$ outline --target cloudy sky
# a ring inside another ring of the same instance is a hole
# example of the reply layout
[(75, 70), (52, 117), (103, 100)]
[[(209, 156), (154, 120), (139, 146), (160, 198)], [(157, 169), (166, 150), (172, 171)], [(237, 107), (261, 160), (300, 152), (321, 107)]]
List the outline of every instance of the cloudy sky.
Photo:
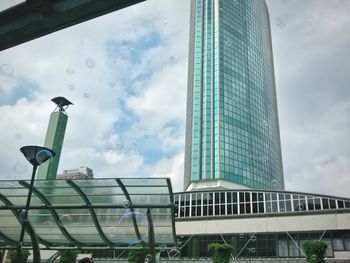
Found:
[[(43, 144), (50, 114), (56, 106), (49, 99), (63, 95), (75, 104), (68, 109), (69, 120), (59, 170), (87, 166), (94, 169), (95, 177), (127, 177), (160, 176), (170, 177), (175, 191), (182, 191), (183, 181), (184, 144), (189, 18), (189, 0), (149, 0), (143, 3), (104, 16), (4, 51), (0, 52), (0, 146), (0, 179), (16, 179), (29, 178), (30, 170), (19, 150), (21, 146), (31, 144)], [(350, 197), (350, 122), (350, 92), (349, 88), (350, 50), (350, 0), (267, 0), (270, 12), (274, 54), (286, 189)]]

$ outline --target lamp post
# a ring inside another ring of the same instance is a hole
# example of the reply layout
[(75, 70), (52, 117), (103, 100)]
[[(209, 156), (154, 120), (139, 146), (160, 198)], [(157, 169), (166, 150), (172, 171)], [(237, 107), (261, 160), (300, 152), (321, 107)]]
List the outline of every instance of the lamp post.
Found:
[(22, 225), (20, 235), (19, 243), (17, 247), (17, 252), (15, 262), (18, 263), (22, 263), (21, 249), (24, 237), (28, 216), (31, 199), (34, 182), (36, 171), (38, 166), (55, 156), (55, 152), (52, 150), (44, 147), (38, 146), (25, 146), (20, 148), (20, 150), (28, 161), (32, 164), (33, 167), (29, 190), (26, 203), (25, 208), (22, 214)]

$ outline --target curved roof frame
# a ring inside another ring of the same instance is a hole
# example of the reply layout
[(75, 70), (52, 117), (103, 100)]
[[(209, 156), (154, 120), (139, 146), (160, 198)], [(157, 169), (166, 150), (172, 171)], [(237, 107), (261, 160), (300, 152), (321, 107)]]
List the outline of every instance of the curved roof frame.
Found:
[[(169, 178), (108, 178), (104, 179), (82, 180), (36, 180), (32, 192), (39, 202), (34, 203), (30, 206), (30, 210), (44, 210), (46, 213), (32, 213), (32, 219), (29, 213), (29, 222), (37, 219), (48, 220), (42, 224), (31, 225), (33, 231), (40, 231), (35, 236), (46, 249), (64, 250), (69, 249), (131, 249), (128, 237), (142, 245), (139, 249), (160, 249), (163, 245), (176, 246), (175, 220), (174, 215), (175, 207), (170, 180)], [(10, 224), (11, 231), (15, 231), (21, 224), (21, 211), (25, 208), (24, 201), (30, 187), (29, 183), (23, 180), (17, 181), (8, 180), (0, 182), (0, 210), (6, 210), (12, 212), (0, 215), (0, 248), (15, 248), (18, 244), (9, 230), (4, 232), (6, 225)], [(65, 212), (73, 221), (68, 223), (61, 220), (58, 210), (63, 209), (70, 212)], [(27, 240), (23, 247), (29, 250), (34, 243)], [(127, 215), (127, 224), (121, 223), (118, 219), (123, 218)], [(48, 228), (46, 222), (54, 223), (55, 228)], [(19, 224), (13, 224), (12, 215)], [(1, 225), (2, 218), (4, 219), (5, 225)], [(131, 211), (125, 214), (126, 209)], [(127, 199), (127, 205), (123, 202)]]

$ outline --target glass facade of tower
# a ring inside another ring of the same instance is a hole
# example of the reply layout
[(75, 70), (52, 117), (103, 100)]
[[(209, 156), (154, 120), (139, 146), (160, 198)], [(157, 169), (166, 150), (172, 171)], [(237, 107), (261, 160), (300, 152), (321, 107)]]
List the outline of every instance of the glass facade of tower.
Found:
[(207, 180), (220, 179), (244, 186), (263, 189), (284, 189), (284, 185), (275, 84), (269, 16), (265, 0), (192, 0), (191, 7), (190, 46), (187, 109), (185, 165), (185, 189), (193, 182)]

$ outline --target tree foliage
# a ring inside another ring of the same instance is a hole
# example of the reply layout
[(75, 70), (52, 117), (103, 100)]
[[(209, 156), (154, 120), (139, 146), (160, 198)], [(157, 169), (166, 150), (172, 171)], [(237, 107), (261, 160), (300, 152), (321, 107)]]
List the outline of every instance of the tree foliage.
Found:
[(72, 263), (76, 262), (77, 254), (78, 256), (78, 251), (70, 250), (66, 250), (62, 252), (60, 257), (59, 259), (59, 263)]
[[(146, 258), (147, 252), (146, 250), (138, 249), (130, 249), (128, 253), (128, 262), (133, 263), (144, 263)], [(134, 245), (134, 247), (143, 247), (140, 245)]]
[(229, 263), (232, 251), (233, 251), (233, 247), (231, 245), (227, 244), (212, 243), (208, 245), (208, 247), (209, 253), (212, 255), (213, 263)]
[[(17, 253), (17, 251), (15, 250), (10, 250), (12, 251), (8, 251), (8, 255), (7, 256), (10, 260), (11, 263), (16, 263), (15, 261)], [(28, 258), (30, 254), (31, 253), (27, 250), (21, 250), (21, 257), (22, 261), (20, 262), (25, 263), (26, 263)]]
[(327, 245), (325, 242), (317, 240), (308, 240), (303, 244), (303, 248), (305, 252), (307, 261), (307, 263), (324, 263), (324, 256), (326, 252), (327, 246)]

